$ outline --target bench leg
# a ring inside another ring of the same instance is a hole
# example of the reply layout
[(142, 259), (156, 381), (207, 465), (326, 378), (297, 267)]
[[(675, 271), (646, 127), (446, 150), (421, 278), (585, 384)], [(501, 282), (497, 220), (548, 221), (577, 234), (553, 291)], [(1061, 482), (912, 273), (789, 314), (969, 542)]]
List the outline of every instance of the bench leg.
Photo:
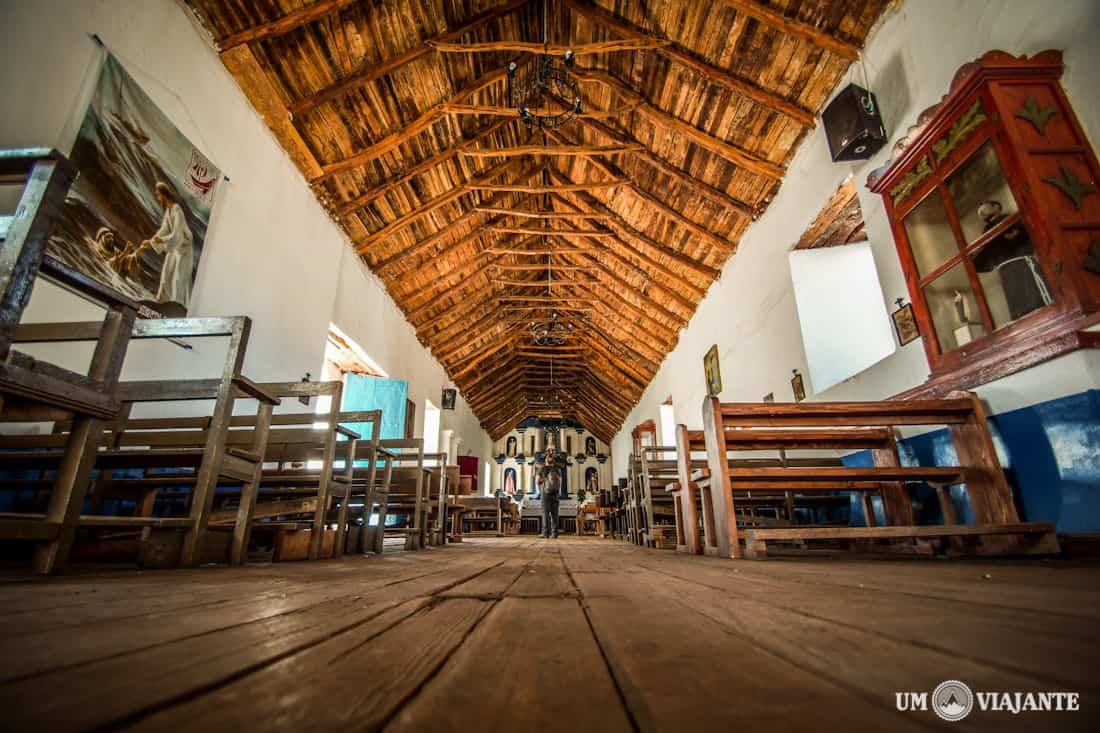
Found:
[(58, 535), (52, 541), (40, 544), (35, 547), (32, 558), (32, 568), (36, 573), (49, 574), (60, 570), (65, 566), (78, 529), (79, 518), (104, 425), (102, 420), (85, 417), (75, 420), (52, 490), (46, 514), (46, 521), (59, 524)]
[(865, 520), (865, 526), (870, 527), (874, 527), (876, 524), (871, 498), (868, 492), (861, 492), (860, 498)]
[(767, 559), (766, 541), (762, 539), (757, 539), (752, 536), (752, 531), (746, 532), (744, 556), (747, 559)]

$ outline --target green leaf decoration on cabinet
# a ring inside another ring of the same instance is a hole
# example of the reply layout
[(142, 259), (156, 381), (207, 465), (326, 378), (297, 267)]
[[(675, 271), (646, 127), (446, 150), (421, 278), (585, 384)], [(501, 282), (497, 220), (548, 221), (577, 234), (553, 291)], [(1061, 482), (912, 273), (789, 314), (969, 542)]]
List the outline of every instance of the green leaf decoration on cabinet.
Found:
[(932, 149), (938, 162), (942, 161), (963, 141), (988, 118), (985, 113), (980, 99), (977, 99), (972, 105), (954, 124), (946, 136), (933, 144)]
[(1069, 167), (1064, 163), (1059, 163), (1062, 174), (1062, 178), (1051, 176), (1045, 177), (1041, 180), (1058, 188), (1072, 201), (1077, 209), (1081, 208), (1082, 199), (1087, 195), (1094, 192), (1095, 188), (1079, 178), (1073, 169)]
[(1028, 96), (1023, 105), (1014, 115), (1031, 123), (1040, 135), (1045, 135), (1045, 128), (1049, 121), (1058, 114), (1057, 110), (1053, 107), (1044, 107), (1040, 108), (1034, 97)]

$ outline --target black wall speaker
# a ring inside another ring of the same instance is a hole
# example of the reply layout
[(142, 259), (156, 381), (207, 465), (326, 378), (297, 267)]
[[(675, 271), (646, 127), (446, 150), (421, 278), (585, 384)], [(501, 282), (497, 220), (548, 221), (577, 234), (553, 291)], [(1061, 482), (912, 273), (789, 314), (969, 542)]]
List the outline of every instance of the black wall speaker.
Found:
[(886, 143), (886, 135), (874, 94), (854, 84), (850, 84), (833, 99), (821, 115), (833, 162), (868, 159)]

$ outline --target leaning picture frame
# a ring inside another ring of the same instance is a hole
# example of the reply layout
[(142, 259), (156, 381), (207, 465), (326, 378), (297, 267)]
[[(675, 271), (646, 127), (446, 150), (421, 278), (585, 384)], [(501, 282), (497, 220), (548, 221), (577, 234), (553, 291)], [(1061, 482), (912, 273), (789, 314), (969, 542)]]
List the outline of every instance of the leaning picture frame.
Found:
[(707, 395), (711, 397), (716, 397), (722, 392), (722, 385), (718, 351), (718, 347), (714, 343), (706, 353), (704, 357), (704, 370), (706, 383)]
[(791, 380), (792, 390), (795, 402), (800, 402), (806, 399), (806, 395), (803, 377), (797, 370), (794, 370), (794, 375)]
[(900, 307), (891, 314), (891, 317), (898, 340), (900, 346), (903, 346), (917, 339), (920, 335), (913, 308), (912, 302)]

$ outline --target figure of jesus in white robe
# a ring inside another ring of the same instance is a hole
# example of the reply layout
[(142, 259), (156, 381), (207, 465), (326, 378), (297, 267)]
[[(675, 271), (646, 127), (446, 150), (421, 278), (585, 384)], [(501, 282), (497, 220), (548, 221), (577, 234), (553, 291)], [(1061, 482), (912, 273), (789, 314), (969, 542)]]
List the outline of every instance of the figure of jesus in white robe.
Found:
[(161, 225), (155, 235), (146, 241), (156, 252), (165, 256), (159, 287), (156, 298), (159, 303), (176, 302), (187, 308), (192, 284), (193, 253), (193, 236), (187, 224), (185, 215), (181, 206), (158, 188), (157, 197), (165, 210)]

